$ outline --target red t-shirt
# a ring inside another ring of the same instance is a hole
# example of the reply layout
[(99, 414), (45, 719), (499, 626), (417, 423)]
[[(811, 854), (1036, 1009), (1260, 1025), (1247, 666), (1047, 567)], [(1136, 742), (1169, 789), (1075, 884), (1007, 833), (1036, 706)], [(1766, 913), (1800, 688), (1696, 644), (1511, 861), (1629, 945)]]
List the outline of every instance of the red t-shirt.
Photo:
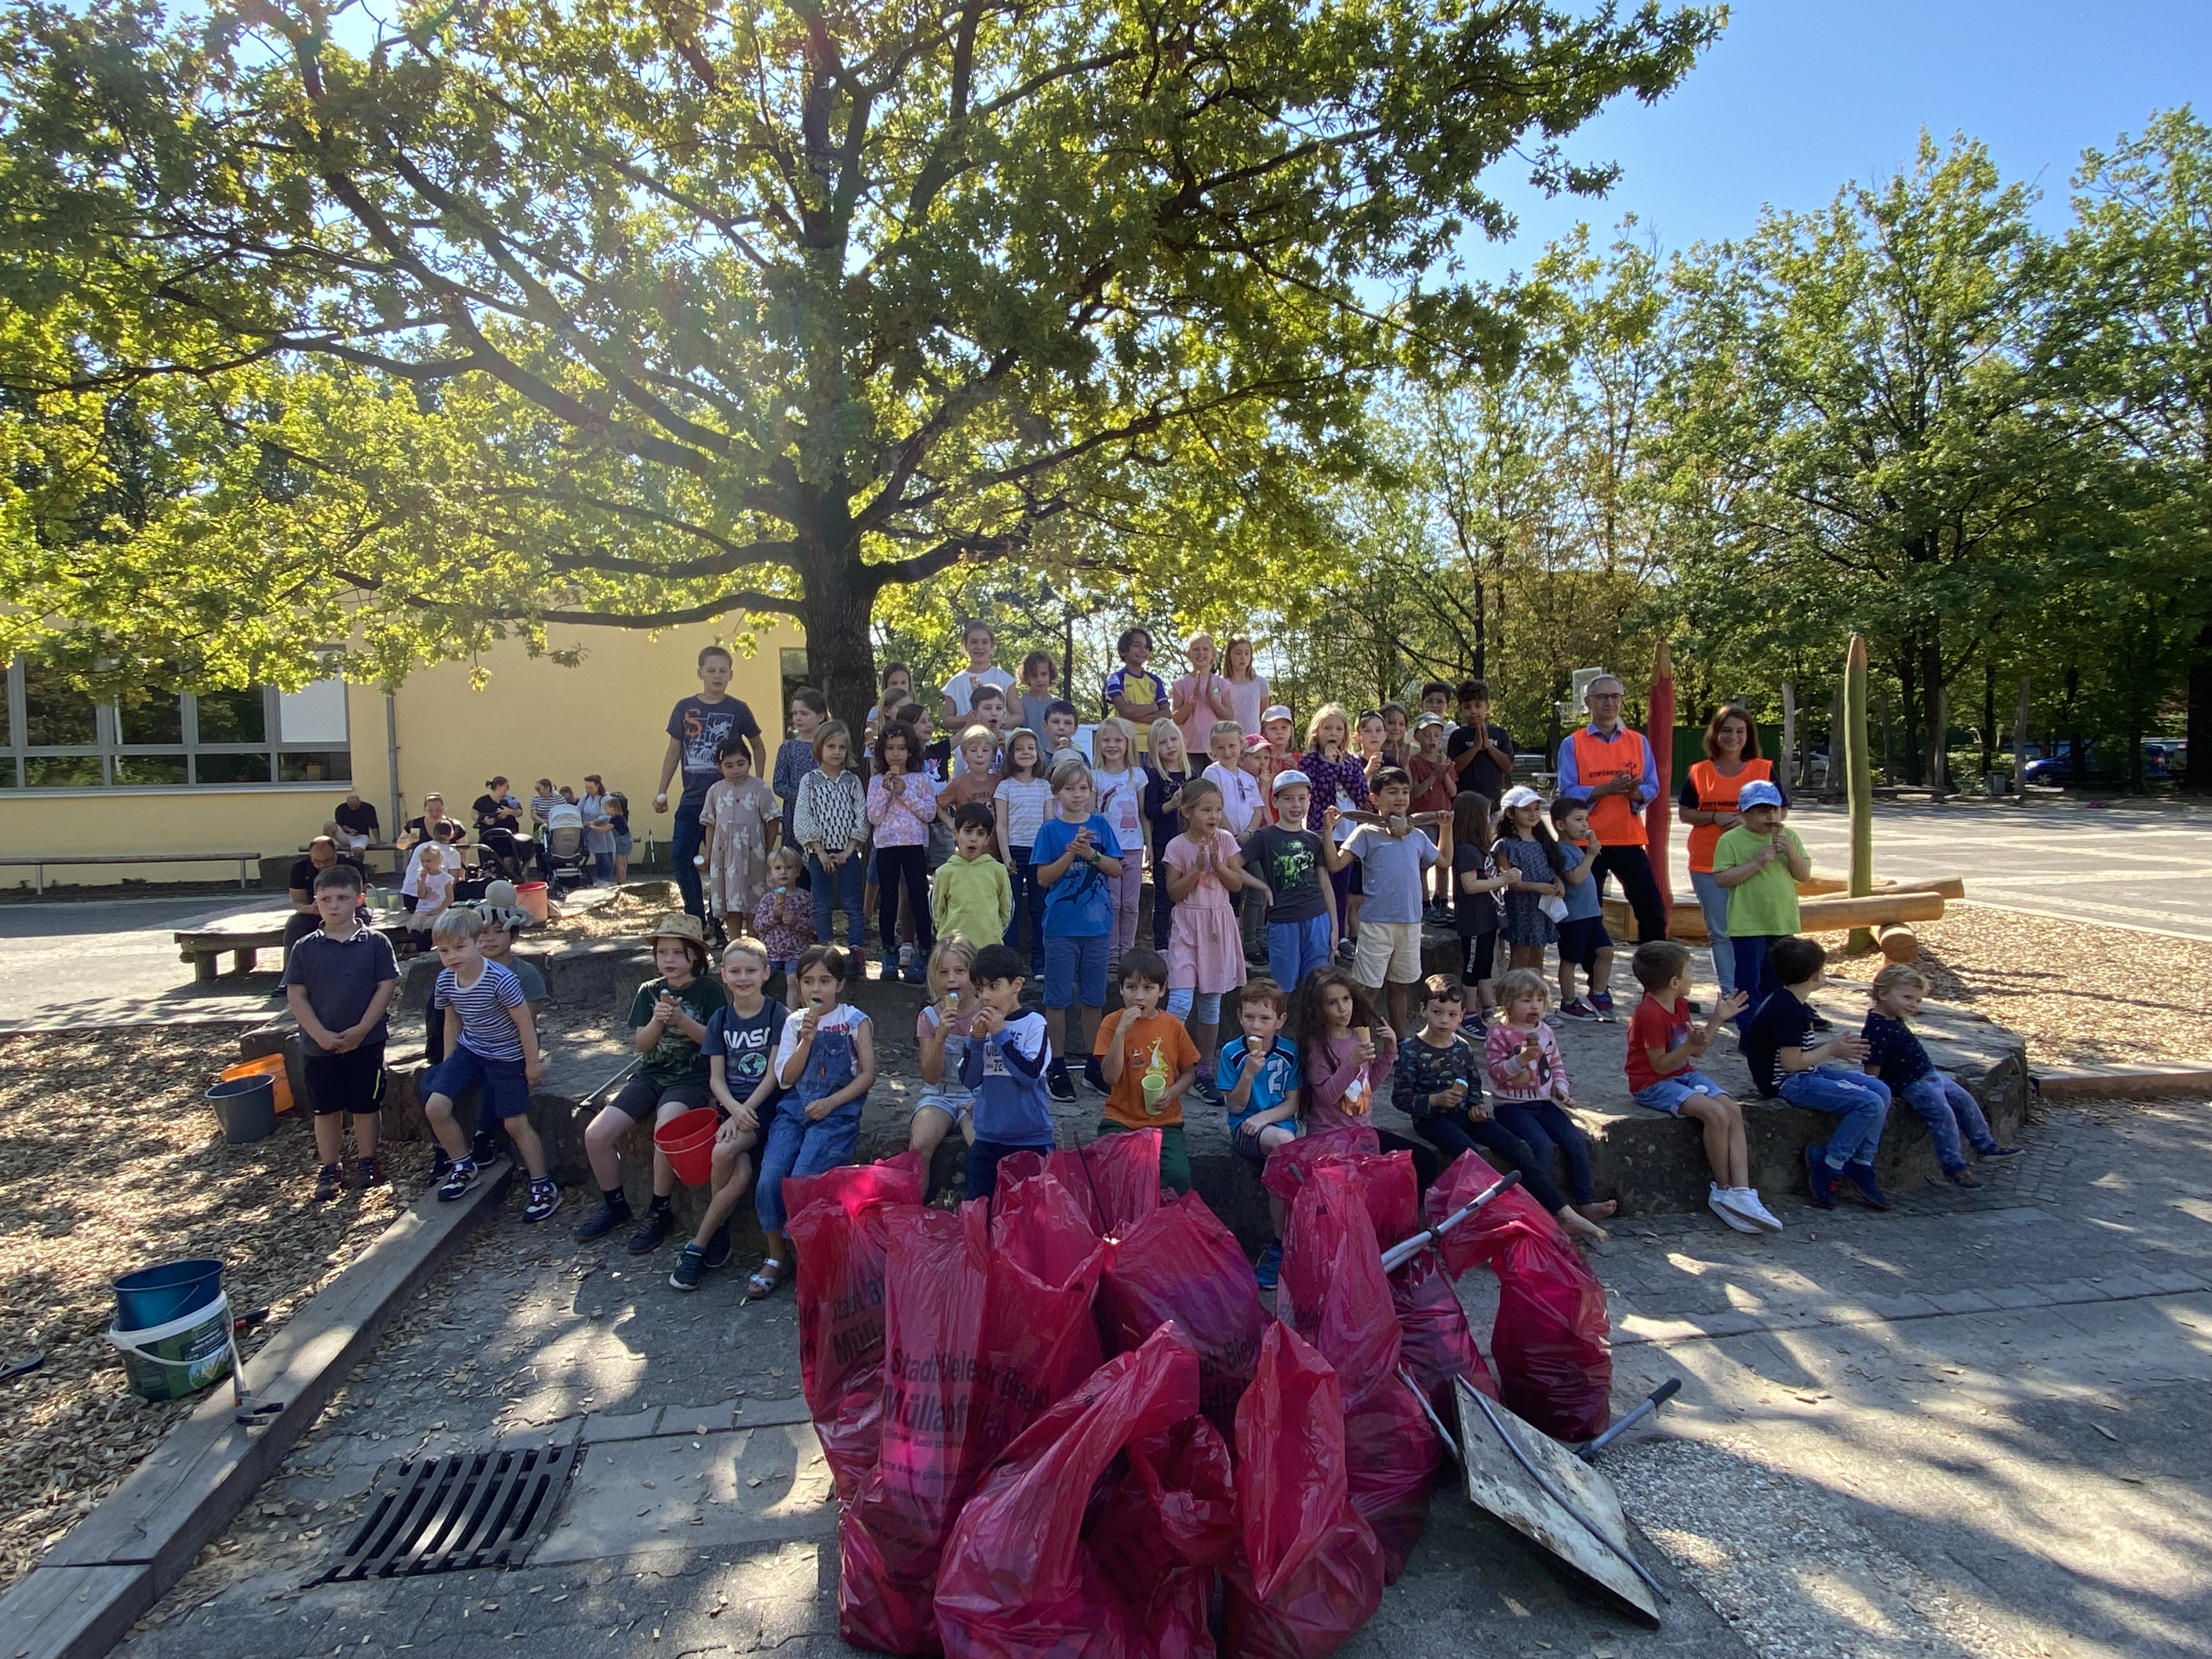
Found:
[(1626, 1077), (1632, 1094), (1669, 1076), (1680, 1076), (1681, 1073), (1662, 1073), (1654, 1069), (1649, 1057), (1649, 1049), (1671, 1050), (1686, 1041), (1691, 1029), (1691, 1014), (1686, 1001), (1678, 1000), (1670, 1006), (1662, 1004), (1657, 997), (1646, 992), (1632, 1011), (1627, 1033)]

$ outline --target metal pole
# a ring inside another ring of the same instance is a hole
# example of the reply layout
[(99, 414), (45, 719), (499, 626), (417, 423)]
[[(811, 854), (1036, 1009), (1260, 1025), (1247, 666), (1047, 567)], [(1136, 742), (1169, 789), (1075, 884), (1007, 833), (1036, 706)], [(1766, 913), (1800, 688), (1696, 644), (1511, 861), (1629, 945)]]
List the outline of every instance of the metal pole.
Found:
[(2030, 716), (2031, 676), (2022, 674), (2019, 679), (2016, 715), (2013, 734), (2014, 765), (2014, 787), (2016, 799), (2024, 805), (2026, 800), (2027, 728)]
[[(399, 775), (399, 747), (397, 727), (396, 701), (393, 692), (387, 690), (384, 699), (386, 731), (388, 778), (392, 817), (386, 837), (395, 842), (405, 820), (404, 805)], [(404, 854), (398, 861), (398, 868), (403, 873), (405, 866)]]

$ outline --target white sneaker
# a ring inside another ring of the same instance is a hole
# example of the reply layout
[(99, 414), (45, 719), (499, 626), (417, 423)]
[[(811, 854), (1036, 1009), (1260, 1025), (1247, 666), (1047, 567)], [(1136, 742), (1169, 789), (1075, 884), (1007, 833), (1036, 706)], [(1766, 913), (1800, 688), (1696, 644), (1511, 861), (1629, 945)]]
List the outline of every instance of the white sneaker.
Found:
[(915, 967), (918, 959), (916, 945), (909, 943), (901, 944), (898, 951), (898, 969), (902, 974), (911, 973)]
[(1725, 1196), (1739, 1212), (1765, 1231), (1778, 1232), (1784, 1230), (1784, 1223), (1765, 1206), (1754, 1188), (1745, 1187), (1734, 1189)]
[(1709, 1185), (1708, 1207), (1730, 1228), (1741, 1233), (1754, 1234), (1761, 1231), (1756, 1224), (1730, 1206), (1731, 1192), (1719, 1188), (1716, 1182)]

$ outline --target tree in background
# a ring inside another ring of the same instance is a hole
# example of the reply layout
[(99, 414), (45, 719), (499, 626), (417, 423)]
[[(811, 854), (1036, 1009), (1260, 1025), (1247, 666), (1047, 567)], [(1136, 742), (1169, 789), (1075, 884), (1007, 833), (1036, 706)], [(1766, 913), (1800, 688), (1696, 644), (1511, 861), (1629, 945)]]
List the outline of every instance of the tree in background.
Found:
[[(313, 0), (258, 0), (169, 18), (148, 0), (67, 7), (17, 0), (0, 22), (8, 122), (0, 169), (9, 250), (71, 270), (106, 319), (82, 335), (55, 321), (53, 290), (13, 284), (9, 329), (56, 330), (46, 371), (10, 382), (19, 400), (64, 399), (167, 377), (199, 384), (250, 363), (315, 368), (237, 447), (276, 443), (315, 488), (312, 508), (221, 520), (136, 562), (146, 608), (264, 613), (305, 641), (301, 616), (338, 594), (358, 611), (385, 672), (556, 619), (641, 627), (788, 614), (805, 624), (811, 671), (840, 707), (862, 707), (871, 686), (870, 620), (884, 590), (992, 560), (1048, 568), (1133, 532), (1114, 555), (1132, 569), (1218, 570), (1275, 539), (1273, 511), (1357, 471), (1364, 391), (1407, 345), (1456, 358), (1510, 350), (1510, 328), (1470, 288), (1429, 274), (1464, 226), (1507, 229), (1480, 175), (1530, 132), (1545, 184), (1592, 191), (1611, 172), (1569, 167), (1551, 146), (1622, 91), (1662, 95), (1718, 29), (1715, 13), (1650, 4), (1579, 18), (1528, 0), (1470, 9), (1413, 0), (1330, 0), (1303, 9), (1103, 0), (961, 0), (915, 9), (784, 3), (732, 12), (686, 4), (412, 6), (378, 32)], [(240, 556), (272, 524), (304, 540), (291, 557)], [(50, 548), (5, 574), (64, 586)]]

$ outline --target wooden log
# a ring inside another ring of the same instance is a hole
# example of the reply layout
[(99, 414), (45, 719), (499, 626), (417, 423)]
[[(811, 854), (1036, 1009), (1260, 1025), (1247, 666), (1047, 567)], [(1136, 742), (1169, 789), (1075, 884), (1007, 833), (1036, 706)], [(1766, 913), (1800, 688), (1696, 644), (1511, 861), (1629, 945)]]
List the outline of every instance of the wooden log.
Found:
[(1801, 932), (1807, 933), (1846, 929), (1863, 929), (1870, 930), (1883, 923), (1937, 920), (1944, 915), (1945, 899), (1936, 893), (1900, 892), (1852, 896), (1819, 897), (1801, 902)]
[(1876, 940), (1883, 956), (1891, 963), (1905, 963), (1916, 961), (1920, 954), (1920, 944), (1914, 931), (1908, 924), (1901, 923), (1884, 923), (1876, 928)]
[[(1875, 881), (1872, 891), (1933, 892), (1952, 899), (1963, 899), (1966, 896), (1964, 878), (1954, 875)], [(1801, 896), (1845, 894), (1849, 891), (1849, 878), (1816, 872), (1808, 880), (1796, 884)]]

